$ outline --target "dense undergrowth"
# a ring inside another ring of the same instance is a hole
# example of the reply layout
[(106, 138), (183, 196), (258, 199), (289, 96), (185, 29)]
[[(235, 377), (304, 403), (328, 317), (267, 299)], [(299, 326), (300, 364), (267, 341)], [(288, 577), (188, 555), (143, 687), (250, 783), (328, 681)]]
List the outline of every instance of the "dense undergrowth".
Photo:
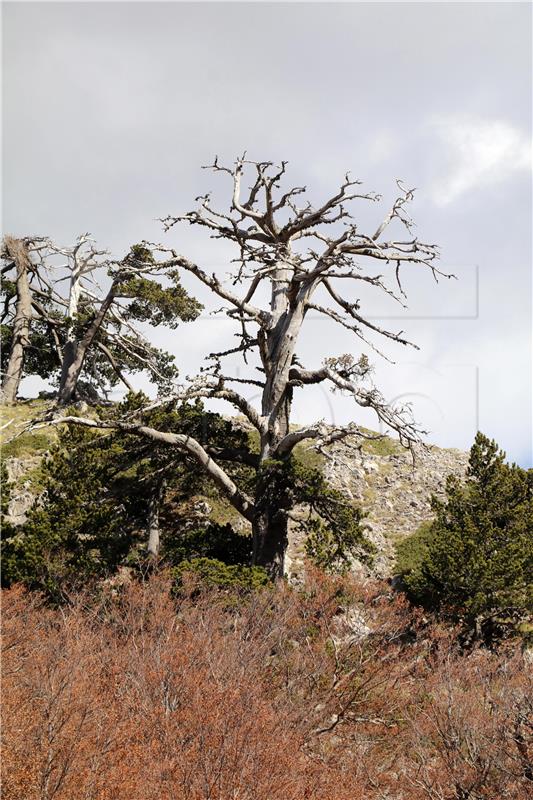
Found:
[[(177, 595), (168, 576), (155, 574), (145, 580), (102, 588), (97, 598), (77, 593), (60, 609), (45, 604), (40, 596), (18, 586), (4, 591), (3, 800), (122, 800), (360, 800), (462, 800), (527, 799), (532, 786), (531, 747), (532, 682), (525, 656), (509, 642), (497, 652), (481, 649), (460, 652), (454, 632), (431, 624), (386, 585), (310, 573), (304, 590), (268, 586), (245, 596), (185, 582)], [(360, 626), (358, 609), (364, 609), (365, 628)]]

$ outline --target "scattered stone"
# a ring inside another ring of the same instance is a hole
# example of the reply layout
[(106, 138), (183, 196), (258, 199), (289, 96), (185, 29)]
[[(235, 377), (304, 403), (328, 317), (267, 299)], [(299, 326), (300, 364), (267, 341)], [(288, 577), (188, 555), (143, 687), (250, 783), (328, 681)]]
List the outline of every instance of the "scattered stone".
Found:
[(367, 625), (362, 612), (357, 607), (353, 607), (345, 609), (335, 617), (335, 632), (332, 638), (336, 645), (346, 646), (350, 644), (359, 642), (363, 640), (371, 633), (371, 629)]

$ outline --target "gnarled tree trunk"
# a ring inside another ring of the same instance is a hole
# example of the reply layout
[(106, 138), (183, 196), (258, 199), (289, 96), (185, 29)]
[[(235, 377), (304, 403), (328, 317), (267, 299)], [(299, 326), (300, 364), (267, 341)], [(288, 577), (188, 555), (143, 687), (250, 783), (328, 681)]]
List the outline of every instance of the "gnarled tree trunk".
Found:
[(266, 431), (262, 438), (260, 462), (254, 500), (254, 511), (252, 521), (253, 546), (252, 553), (252, 565), (263, 566), (272, 578), (282, 578), (284, 574), (284, 562), (288, 541), (288, 513), (287, 492), (283, 477), (283, 464), (288, 456), (275, 457), (276, 447), (288, 430), (288, 423), (291, 399), (289, 395), (280, 406), (281, 418), (276, 426), (277, 434), (273, 439), (272, 432)]
[(30, 324), (32, 315), (31, 294), (29, 283), (29, 273), (31, 266), (27, 244), (22, 240), (7, 236), (3, 240), (8, 255), (16, 264), (16, 283), (17, 299), (11, 347), (7, 367), (2, 383), (2, 389), (1, 393), (3, 402), (10, 403), (15, 402), (23, 372), (24, 353), (28, 344)]
[[(273, 275), (271, 303), (272, 322), (268, 332), (260, 332), (260, 352), (265, 374), (265, 384), (262, 396), (262, 415), (267, 421), (267, 429), (261, 437), (260, 465), (273, 458), (281, 463), (290, 455), (281, 456), (276, 453), (279, 444), (289, 432), (293, 390), (289, 380), (289, 372), (294, 359), (295, 348), (305, 314), (304, 304), (288, 296), (289, 273), (285, 260), (281, 260)], [(284, 577), (284, 557), (288, 542), (288, 510), (281, 485), (277, 484), (278, 495), (269, 482), (268, 469), (265, 475), (260, 475), (256, 489), (255, 504), (256, 512), (252, 523), (253, 547), (252, 563), (264, 567), (273, 578)], [(290, 256), (287, 250), (283, 257)]]
[[(247, 288), (240, 294), (171, 248), (158, 246), (172, 269), (186, 269), (228, 305), (227, 314), (241, 325), (240, 345), (225, 351), (209, 354), (210, 367), (179, 395), (182, 401), (201, 397), (226, 400), (245, 415), (260, 436), (259, 466), (254, 497), (250, 497), (200, 444), (190, 436), (159, 431), (128, 420), (112, 423), (66, 416), (63, 420), (94, 427), (113, 427), (177, 446), (190, 454), (240, 514), (253, 525), (253, 564), (264, 566), (274, 578), (283, 576), (289, 514), (295, 501), (284, 467), (298, 441), (310, 440), (322, 446), (350, 435), (362, 435), (356, 423), (336, 427), (328, 433), (321, 421), (296, 433), (289, 431), (293, 387), (325, 383), (350, 395), (359, 407), (374, 409), (380, 421), (399, 433), (401, 443), (411, 446), (419, 440), (419, 432), (406, 407), (391, 408), (376, 388), (367, 380), (371, 369), (364, 353), (357, 358), (350, 352), (326, 359), (318, 369), (307, 369), (296, 362), (295, 351), (306, 313), (311, 310), (345, 328), (366, 343), (365, 332), (379, 335), (403, 345), (410, 343), (400, 334), (385, 329), (361, 315), (359, 301), (351, 302), (337, 280), (364, 281), (402, 302), (395, 289), (387, 285), (384, 275), (365, 274), (360, 260), (396, 264), (395, 276), (401, 296), (400, 269), (404, 263), (425, 264), (435, 276), (444, 275), (435, 265), (439, 249), (411, 236), (412, 221), (405, 206), (413, 199), (413, 191), (398, 181), (399, 195), (374, 232), (363, 233), (347, 207), (355, 200), (379, 201), (379, 194), (361, 192), (360, 182), (347, 176), (337, 192), (318, 207), (308, 201), (299, 208), (294, 199), (306, 191), (304, 187), (280, 189), (287, 163), (250, 162), (243, 156), (230, 168), (213, 161), (212, 170), (232, 176), (233, 192), (229, 214), (214, 210), (209, 194), (199, 198), (199, 209), (164, 220), (166, 231), (179, 221), (204, 226), (216, 238), (226, 239), (238, 247), (240, 267), (233, 275), (233, 286), (246, 280)], [(246, 377), (225, 374), (221, 359), (236, 353), (246, 354), (258, 351), (261, 362), (261, 381), (255, 373)], [(262, 387), (261, 413), (245, 395), (226, 385), (235, 383)], [(409, 232), (409, 240), (380, 239), (394, 219)], [(269, 309), (257, 305), (253, 297), (264, 281), (270, 285)], [(249, 167), (255, 174), (255, 179), (243, 199), (242, 177)], [(322, 306), (312, 300), (320, 287), (330, 305)]]
[(284, 574), (284, 562), (288, 541), (288, 519), (286, 513), (274, 503), (264, 506), (252, 522), (253, 542), (253, 549), (252, 564), (264, 567), (271, 578), (282, 578)]

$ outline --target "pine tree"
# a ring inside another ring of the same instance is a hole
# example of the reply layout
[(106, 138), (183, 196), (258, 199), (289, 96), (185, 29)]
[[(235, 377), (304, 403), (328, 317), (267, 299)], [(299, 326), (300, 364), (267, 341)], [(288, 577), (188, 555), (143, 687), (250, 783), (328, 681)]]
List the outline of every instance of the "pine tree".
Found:
[[(38, 236), (35, 240), (5, 237), (1, 248), (3, 309), (0, 315), (1, 363), (3, 375), (2, 398), (5, 402), (14, 402), (22, 377), (37, 375), (58, 386), (58, 398), (63, 404), (79, 398), (94, 399), (107, 393), (120, 382), (132, 391), (128, 375), (145, 370), (161, 391), (169, 391), (178, 374), (173, 355), (151, 344), (141, 332), (140, 326), (176, 328), (183, 322), (194, 320), (201, 311), (202, 305), (184, 289), (176, 270), (161, 270), (148, 247), (136, 243), (122, 259), (112, 260), (105, 251), (97, 250), (90, 236), (84, 233), (71, 248), (59, 247), (50, 240)], [(66, 259), (66, 264), (58, 268), (57, 258)], [(97, 288), (101, 283), (108, 288), (99, 294)]]
[[(438, 611), (451, 619), (458, 620), (490, 637), (511, 623), (522, 622), (533, 609), (533, 472), (505, 462), (505, 454), (495, 443), (479, 432), (471, 449), (466, 479), (463, 483), (455, 476), (448, 477), (445, 500), (432, 499), (436, 518), (418, 534), (416, 544), (408, 540), (399, 547), (400, 561), (403, 556), (403, 581), (408, 592), (414, 600)], [(410, 550), (410, 563), (405, 559)]]
[[(186, 455), (164, 445), (155, 446), (134, 435), (107, 434), (74, 427), (62, 431), (57, 445), (44, 466), (45, 494), (31, 511), (22, 529), (11, 529), (4, 538), (2, 552), (4, 585), (21, 581), (32, 587), (41, 589), (56, 597), (65, 589), (109, 576), (121, 565), (145, 566), (150, 559), (161, 557), (172, 564), (191, 557), (223, 557), (228, 561), (246, 562), (251, 552), (251, 538), (236, 534), (229, 525), (202, 524), (197, 517), (175, 512), (181, 503), (197, 495), (213, 495), (213, 487), (194, 463), (188, 464)], [(147, 416), (147, 422), (202, 437), (213, 447), (231, 443), (236, 447), (246, 448), (248, 436), (218, 415), (206, 411), (199, 401), (176, 408), (157, 409)], [(131, 395), (111, 413), (132, 413), (147, 399), (140, 395)], [(157, 525), (156, 542), (153, 536), (154, 512)], [(152, 552), (147, 552), (150, 532), (152, 536)]]

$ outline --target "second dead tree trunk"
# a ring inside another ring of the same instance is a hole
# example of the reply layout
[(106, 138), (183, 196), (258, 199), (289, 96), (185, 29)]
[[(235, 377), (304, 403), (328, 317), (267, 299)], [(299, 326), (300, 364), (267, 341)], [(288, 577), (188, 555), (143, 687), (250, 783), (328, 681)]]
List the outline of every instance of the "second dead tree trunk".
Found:
[(7, 367), (3, 378), (1, 391), (2, 401), (6, 403), (15, 403), (23, 372), (24, 354), (29, 342), (29, 335), (32, 312), (32, 301), (29, 280), (29, 274), (32, 265), (29, 255), (28, 244), (23, 240), (5, 236), (4, 244), (8, 257), (14, 260), (16, 267), (16, 288), (17, 298), (12, 340)]
[(69, 338), (64, 349), (60, 386), (58, 392), (58, 403), (67, 404), (74, 399), (78, 382), (86, 355), (105, 318), (105, 317), (115, 298), (113, 286), (103, 301), (96, 315), (90, 324), (82, 338), (78, 341), (73, 338)]

